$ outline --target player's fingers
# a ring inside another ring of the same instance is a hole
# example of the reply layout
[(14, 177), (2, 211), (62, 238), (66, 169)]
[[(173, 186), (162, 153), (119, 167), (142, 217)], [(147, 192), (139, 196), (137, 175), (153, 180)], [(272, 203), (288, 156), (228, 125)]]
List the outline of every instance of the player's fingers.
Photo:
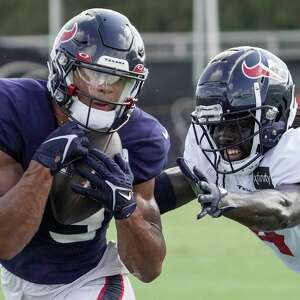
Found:
[(205, 181), (200, 181), (199, 184), (201, 189), (205, 192), (210, 193), (212, 190), (211, 185)]
[(116, 173), (120, 172), (120, 168), (113, 159), (112, 159), (103, 152), (97, 149), (94, 148), (89, 150), (89, 154), (95, 158), (100, 161), (105, 165), (107, 169), (111, 171), (111, 173)]
[(110, 171), (107, 167), (102, 161), (97, 159), (89, 153), (84, 159), (84, 162), (91, 168), (97, 172), (97, 174), (103, 178), (104, 177), (108, 177), (110, 173)]
[(84, 157), (88, 154), (88, 150), (87, 145), (81, 144), (80, 143), (77, 147), (77, 150), (80, 155), (82, 155), (82, 157)]
[(100, 177), (96, 175), (94, 170), (83, 168), (81, 168), (75, 167), (76, 172), (83, 178), (86, 179), (92, 183), (96, 183), (95, 184), (99, 181)]
[(207, 215), (208, 211), (207, 213), (207, 208), (202, 208), (202, 210), (197, 214), (197, 218), (198, 220), (202, 218)]
[(211, 204), (213, 199), (213, 197), (209, 194), (202, 194), (204, 195), (199, 195), (198, 198), (198, 202), (202, 204), (203, 205)]
[(90, 143), (88, 137), (87, 136), (83, 136), (82, 138), (81, 136), (80, 144), (87, 147)]
[(81, 186), (77, 184), (72, 184), (71, 187), (72, 191), (85, 197), (91, 199), (100, 203), (103, 204), (103, 202), (101, 199), (100, 191), (98, 190), (94, 190), (90, 188), (86, 188)]
[(221, 216), (222, 215), (222, 211), (220, 209), (216, 208), (211, 208), (209, 212), (208, 210), (208, 214), (213, 217), (216, 218)]
[(72, 184), (71, 186), (71, 190), (74, 192), (79, 194), (83, 196), (88, 196), (89, 194), (88, 189), (81, 186), (77, 184)]

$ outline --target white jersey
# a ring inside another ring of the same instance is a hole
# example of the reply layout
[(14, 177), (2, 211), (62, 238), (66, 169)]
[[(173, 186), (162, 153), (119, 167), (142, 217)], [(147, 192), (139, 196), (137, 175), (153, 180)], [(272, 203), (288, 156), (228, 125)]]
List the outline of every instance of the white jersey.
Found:
[[(300, 142), (300, 128), (288, 130), (282, 137), (277, 145), (266, 153), (260, 163), (258, 168), (251, 175), (237, 175), (233, 174), (223, 175), (217, 175), (214, 169), (200, 149), (196, 142), (192, 126), (191, 126), (187, 135), (185, 145), (184, 158), (188, 161), (190, 166), (196, 166), (206, 175), (209, 182), (217, 183), (220, 186), (224, 187), (227, 191), (232, 192), (247, 193), (255, 191), (258, 189), (266, 189), (275, 188), (283, 184), (295, 184), (300, 183), (300, 152), (299, 148)], [(282, 261), (290, 268), (295, 271), (300, 272), (300, 225), (291, 228), (269, 232), (255, 232), (258, 237), (275, 252)], [(197, 130), (201, 131), (200, 127), (196, 126)]]

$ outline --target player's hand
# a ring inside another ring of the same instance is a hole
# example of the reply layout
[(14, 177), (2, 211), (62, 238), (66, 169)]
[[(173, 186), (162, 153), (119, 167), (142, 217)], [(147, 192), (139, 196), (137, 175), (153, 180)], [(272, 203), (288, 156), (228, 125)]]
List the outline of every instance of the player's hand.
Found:
[(52, 174), (59, 172), (62, 168), (76, 160), (82, 158), (87, 155), (88, 151), (87, 147), (89, 142), (86, 134), (83, 129), (79, 128), (77, 124), (73, 122), (69, 122), (55, 129), (39, 147), (34, 154), (32, 159), (37, 161), (46, 167), (49, 168)]
[(207, 181), (206, 177), (203, 174), (202, 177), (197, 177), (193, 172), (191, 168), (188, 164), (184, 158), (180, 157), (179, 156), (176, 160), (177, 164), (179, 167), (181, 171), (187, 178), (194, 192), (196, 197), (204, 193), (200, 186), (200, 182), (203, 181)]
[(214, 184), (208, 182), (207, 178), (205, 176), (199, 169), (194, 166), (192, 170), (188, 165), (184, 158), (177, 158), (177, 163), (179, 167), (182, 172), (188, 179), (198, 200), (202, 207), (202, 209), (197, 215), (197, 219), (202, 219), (207, 213), (213, 217), (217, 217), (221, 216), (224, 210), (219, 208), (219, 203), (224, 196), (227, 195), (227, 191), (224, 189), (218, 187)]
[[(187, 178), (199, 202), (199, 198), (204, 192), (201, 187), (200, 183), (203, 182), (207, 182), (207, 180), (205, 176), (201, 174), (203, 176), (197, 176), (193, 171), (184, 158), (180, 157), (179, 156), (176, 161), (181, 171)], [(197, 215), (197, 219), (203, 218), (208, 212), (209, 205), (205, 205), (201, 203), (202, 209)], [(199, 171), (197, 174), (200, 175)]]
[(109, 211), (111, 212), (116, 219), (124, 219), (129, 217), (134, 211), (136, 207), (136, 201), (132, 190), (133, 180), (134, 178), (127, 161), (122, 158), (121, 154), (116, 154), (114, 160), (110, 158), (105, 154), (99, 150), (93, 148), (84, 159), (87, 165), (87, 168), (76, 168), (76, 170), (82, 177), (90, 182), (90, 186), (86, 187), (83, 187), (79, 185), (73, 185), (71, 189), (75, 192), (99, 202)]
[[(200, 186), (204, 193), (203, 194), (198, 196), (198, 201), (202, 206), (202, 210), (197, 216), (198, 219), (202, 218), (203, 216), (204, 211), (208, 214), (213, 217), (220, 217), (223, 213), (226, 210), (223, 208), (219, 208), (219, 204), (223, 197), (227, 196), (227, 191), (224, 189), (219, 187), (212, 183), (209, 183), (205, 181), (200, 181)], [(197, 177), (200, 172), (195, 166), (193, 170), (195, 172), (194, 173)], [(226, 207), (227, 211), (228, 207)]]

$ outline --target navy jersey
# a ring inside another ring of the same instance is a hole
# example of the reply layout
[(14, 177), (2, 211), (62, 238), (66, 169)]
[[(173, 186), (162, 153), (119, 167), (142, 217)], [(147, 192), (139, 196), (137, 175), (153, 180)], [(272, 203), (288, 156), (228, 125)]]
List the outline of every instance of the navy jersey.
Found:
[[(112, 216), (103, 209), (94, 215), (79, 223), (68, 225), (59, 224), (54, 218), (48, 201), (39, 231), (22, 251), (12, 259), (1, 262), (6, 269), (18, 276), (28, 281), (41, 284), (55, 284), (68, 283), (73, 281), (96, 266), (99, 262), (106, 248), (106, 231)], [(23, 170), (26, 170), (33, 155), (37, 148), (54, 129), (58, 126), (53, 111), (50, 97), (45, 82), (31, 79), (1, 79), (0, 84), (0, 150), (7, 153), (23, 166)], [(119, 132), (123, 147), (128, 150), (130, 164), (134, 177), (135, 184), (147, 181), (159, 174), (165, 165), (170, 144), (164, 127), (154, 118), (137, 107), (129, 121)]]

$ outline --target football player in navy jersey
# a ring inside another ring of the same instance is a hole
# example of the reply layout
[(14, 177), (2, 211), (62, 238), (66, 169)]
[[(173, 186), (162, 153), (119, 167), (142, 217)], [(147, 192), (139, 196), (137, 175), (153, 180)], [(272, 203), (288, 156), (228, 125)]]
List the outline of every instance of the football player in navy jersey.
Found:
[(299, 150), (300, 140), (300, 128), (293, 128), (297, 108), (292, 77), (285, 63), (267, 50), (253, 47), (237, 47), (222, 52), (211, 60), (201, 75), (196, 90), (196, 107), (192, 115), (192, 122), (186, 138), (184, 157), (177, 160), (179, 166), (165, 171), (156, 180), (155, 195), (162, 213), (180, 206), (196, 197), (202, 208), (197, 216), (200, 220), (203, 216), (219, 217), (223, 215), (246, 226), (253, 232), (292, 270), (300, 273), (300, 174), (299, 170), (300, 160)]
[[(155, 178), (165, 165), (169, 148), (169, 141), (161, 124), (154, 118), (135, 106), (136, 98), (147, 76), (147, 70), (144, 66), (145, 55), (143, 42), (138, 32), (125, 16), (115, 11), (103, 9), (90, 9), (76, 16), (64, 25), (54, 43), (49, 62), (49, 81), (26, 79), (0, 79), (1, 108), (0, 113), (0, 216), (0, 254), (2, 267), (1, 280), (6, 299), (136, 299), (126, 274), (130, 272), (145, 283), (151, 281), (160, 274), (165, 254), (165, 243), (161, 230), (160, 213), (153, 196)], [(103, 208), (83, 221), (68, 225), (61, 224), (54, 217), (48, 198), (55, 174), (75, 160), (81, 160), (85, 167), (77, 170), (83, 178), (89, 180), (90, 186), (73, 185), (72, 190), (102, 204)], [(86, 134), (88, 130), (110, 133), (118, 130), (123, 148), (127, 150), (128, 160), (118, 154), (112, 160), (100, 151), (91, 148)], [(106, 242), (106, 231), (111, 218), (115, 219), (118, 243)]]

